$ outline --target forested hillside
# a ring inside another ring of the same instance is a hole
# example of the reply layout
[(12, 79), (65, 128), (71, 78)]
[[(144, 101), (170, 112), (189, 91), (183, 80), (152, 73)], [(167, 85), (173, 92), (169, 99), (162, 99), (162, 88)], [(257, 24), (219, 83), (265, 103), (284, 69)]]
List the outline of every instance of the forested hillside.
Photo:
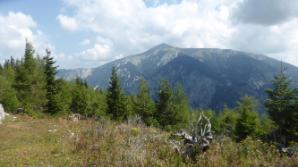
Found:
[[(225, 105), (229, 107), (235, 107), (238, 100), (244, 95), (253, 96), (260, 102), (259, 111), (264, 113), (265, 109), (263, 103), (267, 96), (265, 90), (271, 87), (275, 75), (280, 72), (281, 61), (262, 55), (238, 51), (229, 49), (207, 48), (181, 48), (172, 46), (165, 44), (161, 44), (150, 49), (142, 53), (126, 57), (103, 65), (96, 68), (71, 70), (59, 70), (58, 76), (65, 79), (70, 80), (74, 79), (79, 76), (85, 79), (89, 85), (97, 88), (106, 89), (108, 86), (111, 68), (116, 67), (124, 91), (129, 94), (136, 93), (141, 78), (144, 78), (148, 83), (149, 88), (151, 92), (151, 97), (156, 98), (154, 91), (158, 91), (160, 80), (165, 79), (169, 81), (170, 85), (175, 86), (176, 83), (180, 83), (188, 97), (190, 106), (194, 108), (211, 108), (215, 110), (222, 110)], [(284, 72), (291, 80), (298, 81), (298, 68), (287, 63), (283, 63), (283, 68), (288, 69)], [(293, 86), (297, 86), (296, 82), (292, 82)]]
[[(151, 93), (145, 78), (140, 78), (136, 93), (127, 95), (122, 88), (116, 67), (111, 68), (108, 89), (96, 89), (89, 86), (85, 80), (78, 78), (73, 81), (67, 81), (56, 78), (57, 67), (50, 51), (46, 50), (44, 57), (40, 57), (35, 54), (33, 46), (27, 42), (24, 57), (20, 60), (9, 59), (0, 68), (0, 101), (6, 112), (23, 119), (23, 123), (18, 124), (19, 128), (37, 126), (34, 122), (47, 123), (48, 119), (53, 119), (56, 131), (50, 128), (48, 133), (55, 133), (60, 128), (72, 124), (65, 120), (69, 115), (78, 114), (83, 122), (81, 131), (73, 132), (78, 138), (74, 140), (66, 141), (61, 137), (66, 144), (73, 143), (69, 148), (79, 152), (75, 156), (85, 152), (84, 156), (73, 164), (83, 163), (100, 164), (105, 160), (100, 159), (98, 154), (108, 156), (110, 162), (103, 162), (108, 165), (159, 165), (154, 163), (154, 159), (158, 159), (161, 166), (174, 165), (178, 166), (183, 165), (188, 166), (204, 162), (205, 166), (217, 166), (222, 163), (226, 166), (264, 166), (289, 165), (297, 165), (298, 117), (298, 90), (290, 86), (291, 82), (283, 71), (277, 73), (272, 83), (272, 87), (266, 90), (267, 97), (265, 100), (266, 114), (261, 116), (257, 111), (260, 102), (252, 96), (244, 96), (235, 101), (236, 106), (232, 108), (226, 107), (221, 111), (214, 111), (210, 109), (193, 108), (189, 106), (188, 98), (181, 84), (177, 83), (173, 84), (164, 79), (159, 81), (158, 91)], [(211, 142), (202, 149), (198, 148), (193, 144), (196, 151), (192, 153), (193, 157), (185, 157), (183, 153), (175, 152), (171, 134), (175, 134), (182, 130), (183, 134), (192, 134), (199, 135), (198, 128), (206, 125), (210, 128)], [(140, 158), (154, 158), (149, 161), (142, 159), (133, 159), (134, 155), (129, 158), (125, 151), (119, 153), (123, 158), (110, 159), (114, 149), (125, 149), (125, 144), (129, 144), (129, 148), (135, 147), (138, 152), (143, 149), (149, 153)], [(15, 118), (1, 125), (9, 130), (0, 133), (0, 138), (10, 134)], [(0, 147), (5, 149), (1, 154), (13, 154), (21, 148), (10, 151), (6, 144)], [(46, 142), (57, 140), (57, 136), (50, 136), (41, 139)], [(112, 144), (104, 138), (110, 135), (114, 135)], [(53, 154), (60, 152), (67, 157), (67, 153), (62, 151), (57, 147)], [(65, 129), (60, 129), (56, 135), (63, 136)], [(235, 164), (232, 155), (242, 159), (236, 161), (240, 164)], [(152, 151), (152, 147), (163, 147), (156, 152)], [(145, 147), (139, 147), (138, 142), (146, 142)], [(206, 119), (207, 123), (200, 123), (202, 117)], [(151, 99), (150, 94), (155, 94), (156, 100)], [(23, 136), (16, 134), (14, 141), (19, 141), (17, 137)], [(34, 133), (27, 134), (35, 139)], [(272, 154), (266, 155), (268, 148)], [(1, 155), (0, 160), (7, 162)], [(106, 144), (97, 143), (97, 139)], [(46, 130), (40, 133), (46, 135)], [(37, 143), (41, 140), (32, 140)], [(150, 139), (154, 134), (156, 138)], [(118, 129), (114, 133), (113, 128)], [(155, 143), (150, 144), (149, 140)]]

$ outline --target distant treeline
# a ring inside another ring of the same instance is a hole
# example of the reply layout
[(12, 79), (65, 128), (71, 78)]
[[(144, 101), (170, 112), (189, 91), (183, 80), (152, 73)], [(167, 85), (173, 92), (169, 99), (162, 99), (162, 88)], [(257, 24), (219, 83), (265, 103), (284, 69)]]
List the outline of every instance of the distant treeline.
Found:
[(35, 54), (34, 50), (31, 44), (27, 42), (24, 57), (20, 60), (11, 59), (6, 61), (2, 66), (0, 63), (0, 101), (7, 112), (15, 113), (20, 112), (35, 117), (42, 117), (47, 115), (60, 116), (64, 116), (73, 113), (78, 113), (86, 117), (107, 118), (118, 121), (122, 121), (127, 120), (133, 117), (139, 116), (146, 125), (153, 126), (168, 130), (177, 130), (190, 127), (193, 122), (195, 122), (200, 112), (204, 112), (210, 119), (215, 133), (229, 136), (238, 141), (244, 139), (249, 136), (269, 141), (273, 141), (285, 145), (298, 140), (298, 89), (288, 87), (291, 82), (283, 72), (277, 74), (273, 81), (273, 88), (266, 91), (268, 96), (265, 102), (267, 112), (267, 116), (260, 116), (257, 111), (258, 102), (252, 97), (245, 96), (239, 100), (237, 107), (232, 109), (226, 107), (222, 112), (216, 112), (207, 110), (194, 110), (189, 107), (188, 100), (181, 85), (177, 84), (173, 87), (165, 80), (160, 81), (159, 89), (156, 91), (157, 99), (154, 101), (150, 96), (148, 85), (144, 79), (140, 79), (138, 93), (131, 95), (125, 95), (121, 87), (116, 68), (112, 69), (108, 90), (95, 89), (91, 87), (83, 80), (79, 78), (71, 82), (56, 78), (57, 67), (50, 51), (46, 50), (45, 56), (41, 57)]

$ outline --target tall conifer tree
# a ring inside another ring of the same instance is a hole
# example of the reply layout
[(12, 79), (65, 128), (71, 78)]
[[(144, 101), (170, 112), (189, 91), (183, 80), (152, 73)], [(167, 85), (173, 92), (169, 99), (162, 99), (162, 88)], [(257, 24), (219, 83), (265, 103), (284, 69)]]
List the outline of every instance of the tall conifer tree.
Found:
[(253, 97), (245, 96), (238, 102), (237, 112), (238, 110), (239, 114), (240, 114), (235, 127), (236, 135), (237, 139), (240, 140), (244, 139), (248, 136), (255, 137), (258, 135), (260, 128), (260, 120), (257, 111), (257, 101)]
[(51, 52), (48, 50), (46, 50), (46, 55), (44, 58), (45, 66), (45, 70), (44, 70), (46, 78), (46, 89), (47, 107), (47, 112), (53, 114), (57, 112), (58, 112), (58, 108), (57, 103), (56, 96), (58, 92), (58, 85), (56, 80), (55, 77), (57, 73), (57, 67), (55, 66), (55, 62), (53, 57), (51, 57)]
[(174, 110), (172, 102), (173, 102), (172, 99), (173, 93), (169, 83), (167, 80), (162, 80), (160, 86), (158, 93), (158, 99), (156, 103), (156, 110), (155, 117), (162, 128), (169, 128), (170, 130), (170, 126), (172, 125), (172, 115), (174, 114)]
[(22, 107), (24, 107), (26, 112), (31, 113), (34, 111), (39, 111), (43, 110), (43, 108), (46, 102), (45, 78), (43, 66), (43, 64), (39, 63), (34, 57), (34, 50), (31, 44), (27, 41), (26, 42), (26, 46), (24, 58), (20, 65), (17, 65), (15, 84), (15, 87), (18, 93), (18, 98), (21, 103), (22, 103)]
[(176, 128), (181, 128), (187, 126), (189, 122), (189, 106), (187, 97), (185, 93), (182, 85), (181, 84), (177, 84), (175, 88), (173, 100), (174, 102), (174, 110), (175, 114), (172, 116), (174, 116), (173, 120)]
[(265, 104), (268, 113), (272, 119), (278, 126), (278, 136), (280, 136), (280, 140), (283, 144), (287, 144), (291, 140), (298, 139), (298, 98), (297, 93), (298, 93), (297, 89), (290, 88), (290, 84), (291, 82), (285, 74), (282, 72), (276, 76), (273, 81), (273, 88), (267, 90), (268, 97), (265, 102)]
[(147, 85), (146, 81), (142, 78), (139, 85), (139, 89), (137, 94), (134, 99), (134, 110), (136, 113), (137, 114), (141, 116), (143, 120), (147, 125), (151, 125), (154, 123), (154, 119), (153, 115), (154, 111), (154, 103), (150, 96), (149, 91), (148, 85)]
[(120, 83), (120, 82), (117, 75), (116, 69), (114, 66), (112, 69), (112, 74), (110, 79), (109, 86), (107, 94), (107, 112), (113, 119), (118, 120), (122, 120), (128, 117), (129, 113), (128, 114), (127, 103), (127, 99), (124, 94), (121, 88)]

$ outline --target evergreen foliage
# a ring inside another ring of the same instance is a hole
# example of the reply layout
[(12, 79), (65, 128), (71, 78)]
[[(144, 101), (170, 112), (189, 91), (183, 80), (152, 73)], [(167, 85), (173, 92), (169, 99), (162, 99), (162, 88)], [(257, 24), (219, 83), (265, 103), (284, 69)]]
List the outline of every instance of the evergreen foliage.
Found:
[(155, 108), (153, 100), (151, 99), (148, 86), (145, 80), (142, 78), (140, 82), (138, 92), (136, 96), (134, 98), (134, 108), (133, 106), (134, 111), (137, 115), (141, 116), (145, 124), (146, 123), (148, 125), (152, 125), (156, 122), (154, 119), (154, 112)]
[(189, 124), (189, 105), (187, 97), (181, 84), (178, 83), (175, 88), (174, 93), (173, 99), (174, 111), (173, 119), (174, 119), (175, 128), (178, 129), (185, 127)]
[(237, 112), (238, 110), (239, 114), (239, 118), (237, 121), (235, 129), (236, 131), (236, 135), (238, 140), (242, 140), (249, 136), (253, 137), (257, 137), (255, 136), (259, 135), (260, 121), (257, 111), (257, 101), (253, 97), (245, 96), (238, 102)]
[(17, 66), (16, 71), (15, 85), (14, 85), (17, 92), (17, 95), (18, 99), (21, 103), (21, 107), (25, 108), (25, 112), (29, 113), (35, 111), (43, 111), (43, 109), (46, 103), (46, 97), (45, 99), (46, 94), (45, 85), (45, 77), (43, 69), (43, 64), (40, 64), (41, 61), (37, 60), (39, 59), (34, 58), (34, 51), (32, 45), (28, 42), (26, 42), (26, 46), (24, 58), (21, 62), (21, 64)]
[(52, 56), (51, 58), (51, 52), (48, 50), (46, 50), (46, 55), (44, 58), (45, 66), (44, 73), (45, 71), (46, 83), (46, 89), (47, 107), (47, 112), (53, 114), (57, 112), (58, 112), (58, 100), (56, 96), (57, 96), (58, 92), (57, 83), (55, 78), (57, 73), (57, 67), (55, 66), (55, 62), (53, 58)]
[(232, 138), (236, 138), (235, 133), (236, 129), (236, 125), (238, 121), (240, 113), (232, 109), (225, 107), (223, 111), (219, 117), (220, 127), (220, 133), (224, 134), (225, 135), (230, 136)]
[(167, 80), (163, 80), (160, 85), (159, 91), (158, 94), (158, 99), (156, 103), (156, 108), (155, 117), (161, 127), (166, 129), (169, 130), (173, 129), (178, 129), (184, 127), (188, 124), (189, 120), (189, 115), (188, 102), (183, 89), (181, 85), (178, 85), (174, 92), (173, 91), (168, 81)]
[(0, 72), (0, 103), (2, 103), (8, 112), (15, 112), (16, 110), (19, 106), (19, 101), (17, 98), (17, 93), (15, 89), (14, 90), (13, 85), (15, 81), (15, 72), (16, 66), (15, 62), (13, 58), (11, 58), (11, 59), (5, 62), (3, 68), (1, 65)]
[(98, 117), (106, 115), (105, 114), (106, 108), (106, 104), (105, 95), (99, 91), (88, 88), (85, 84), (83, 84), (76, 82), (75, 85), (71, 90), (72, 94), (71, 95), (72, 97), (70, 107), (71, 112), (76, 113), (78, 113), (86, 117), (98, 116)]
[(266, 91), (268, 96), (265, 102), (265, 104), (268, 113), (274, 122), (277, 124), (278, 128), (277, 136), (279, 136), (279, 140), (284, 144), (287, 144), (291, 140), (298, 139), (298, 102), (297, 89), (289, 87), (291, 82), (285, 74), (282, 72), (276, 76), (273, 81), (273, 88)]
[(127, 118), (129, 115), (129, 113), (127, 107), (127, 99), (124, 94), (121, 88), (119, 78), (118, 80), (117, 72), (115, 67), (113, 67), (112, 70), (111, 78), (110, 79), (109, 86), (107, 94), (107, 114), (109, 114), (110, 115), (112, 119), (118, 120), (122, 120)]
[(159, 124), (162, 128), (166, 128), (166, 126), (170, 126), (168, 128), (173, 124), (171, 118), (173, 117), (174, 113), (172, 102), (172, 95), (173, 93), (170, 86), (168, 81), (166, 80), (162, 80), (160, 86), (158, 93), (158, 99), (156, 103), (156, 111), (154, 115), (157, 120)]
[(19, 102), (16, 95), (16, 91), (13, 88), (11, 84), (7, 79), (2, 76), (0, 76), (0, 103), (4, 105), (5, 109), (9, 112), (15, 112), (19, 105)]
[[(35, 54), (32, 45), (27, 41), (24, 58), (20, 60), (15, 60), (11, 58), (0, 65), (0, 102), (4, 107), (7, 112), (23, 111), (20, 108), (24, 109), (25, 113), (32, 116), (48, 114), (53, 115), (67, 115), (73, 113), (78, 113), (86, 117), (102, 117), (109, 116), (115, 120), (122, 121), (131, 116), (139, 115), (146, 125), (159, 127), (168, 130), (178, 130), (184, 128), (191, 124), (200, 113), (195, 111), (191, 112), (189, 107), (188, 100), (183, 89), (182, 85), (178, 84), (173, 89), (167, 80), (162, 80), (157, 94), (155, 103), (150, 96), (148, 85), (144, 79), (141, 80), (137, 94), (133, 95), (125, 95), (122, 89), (115, 66), (113, 67), (109, 84), (107, 91), (103, 90), (98, 90), (88, 86), (86, 80), (79, 78), (72, 82), (56, 78), (57, 68), (49, 50), (46, 50), (46, 56), (42, 58)], [(273, 88), (267, 90), (268, 98), (265, 103), (269, 116), (260, 117), (257, 112), (257, 103), (255, 99), (247, 96), (239, 100), (237, 108), (225, 108), (223, 112), (217, 112), (210, 110), (198, 110), (205, 113), (209, 117), (215, 134), (228, 136), (239, 141), (241, 141), (248, 137), (258, 138), (266, 141), (270, 141), (274, 135), (278, 140), (278, 142), (286, 145), (294, 141), (298, 141), (298, 93), (297, 89), (291, 87), (291, 82), (283, 72), (275, 77), (273, 84)]]

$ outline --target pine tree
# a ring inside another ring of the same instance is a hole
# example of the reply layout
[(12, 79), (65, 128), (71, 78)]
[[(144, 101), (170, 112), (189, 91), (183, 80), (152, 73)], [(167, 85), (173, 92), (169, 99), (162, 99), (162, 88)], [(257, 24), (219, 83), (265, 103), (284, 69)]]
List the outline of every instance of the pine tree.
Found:
[(70, 113), (71, 111), (71, 106), (73, 98), (74, 89), (73, 88), (75, 87), (73, 83), (65, 81), (66, 80), (61, 79), (57, 79), (56, 81), (57, 87), (58, 88), (57, 95), (55, 95), (55, 104), (59, 113), (56, 114), (62, 115), (66, 115)]
[(127, 100), (121, 88), (120, 83), (120, 82), (117, 75), (116, 69), (114, 66), (112, 69), (112, 74), (110, 79), (109, 86), (107, 94), (107, 114), (108, 114), (113, 118), (111, 119), (120, 120), (126, 119), (129, 115), (127, 107)]
[(0, 75), (0, 103), (2, 103), (7, 112), (15, 112), (16, 110), (19, 106), (19, 102), (16, 95), (17, 95), (17, 93), (13, 87), (13, 85), (15, 81), (16, 66), (16, 62), (11, 56), (10, 60), (6, 60), (3, 66), (3, 68), (1, 64)]
[(19, 102), (16, 95), (16, 91), (13, 89), (12, 84), (7, 78), (0, 75), (0, 103), (3, 104), (4, 107), (7, 112), (15, 112), (18, 107), (19, 107)]
[(47, 112), (53, 114), (57, 112), (58, 112), (57, 99), (58, 90), (57, 85), (58, 87), (55, 77), (57, 73), (57, 68), (58, 67), (54, 66), (55, 62), (53, 58), (52, 56), (51, 58), (51, 52), (48, 50), (46, 50), (46, 56), (44, 57), (45, 65), (45, 70), (44, 70), (46, 78), (46, 89), (47, 107)]
[(75, 83), (78, 85), (83, 86), (83, 87), (88, 88), (88, 86), (87, 81), (79, 77), (78, 77), (75, 79)]
[(35, 68), (36, 64), (33, 57), (34, 52), (31, 44), (26, 41), (26, 45), (24, 58), (25, 60), (17, 67), (16, 72), (16, 81), (15, 86), (18, 93), (18, 97), (22, 102), (24, 105), (24, 102), (27, 96), (31, 91), (31, 81), (32, 77), (30, 75), (34, 68)]
[(189, 107), (188, 100), (186, 96), (182, 85), (181, 84), (177, 84), (174, 93), (173, 102), (174, 106), (174, 110), (175, 114), (173, 116), (172, 121), (173, 119), (173, 124), (175, 124), (175, 127), (179, 129), (180, 128), (185, 127), (188, 125), (189, 121)]
[(37, 59), (34, 58), (34, 51), (32, 45), (28, 42), (26, 40), (26, 46), (24, 58), (22, 62), (18, 65), (17, 64), (16, 73), (15, 84), (14, 86), (16, 89), (18, 93), (17, 95), (19, 100), (27, 113), (32, 113), (34, 112), (43, 110), (43, 108), (46, 102), (45, 78), (43, 68), (43, 64), (39, 63)]
[(266, 91), (268, 96), (265, 102), (265, 104), (268, 113), (272, 119), (278, 126), (278, 136), (280, 136), (280, 140), (283, 144), (287, 144), (290, 140), (297, 139), (298, 137), (298, 102), (297, 89), (290, 88), (290, 84), (291, 82), (285, 74), (282, 72), (276, 76), (273, 81), (273, 88)]
[(77, 113), (82, 114), (82, 115), (87, 116), (88, 104), (88, 95), (85, 87), (81, 85), (77, 84), (76, 85), (72, 91), (72, 100), (70, 108), (73, 113)]
[[(102, 92), (85, 86), (85, 84), (82, 85), (81, 83), (76, 83), (72, 89), (70, 90), (72, 99), (71, 98), (70, 108), (71, 112), (76, 113), (78, 113), (86, 117), (96, 116), (98, 117), (103, 116), (105, 115), (106, 107), (106, 103), (105, 94)], [(61, 93), (58, 94), (59, 99), (66, 102), (62, 103), (58, 103), (59, 108), (63, 109), (61, 110), (63, 111), (65, 107), (64, 106), (68, 104), (68, 99), (67, 101), (68, 96), (64, 94), (69, 92), (62, 93), (66, 90), (61, 90)], [(69, 84), (64, 85), (65, 89), (69, 89)]]
[(154, 123), (154, 119), (153, 115), (154, 111), (154, 103), (150, 96), (149, 91), (148, 85), (147, 85), (146, 81), (142, 78), (139, 85), (139, 89), (137, 94), (134, 99), (134, 110), (136, 113), (137, 114), (142, 117), (143, 121), (148, 125), (152, 125)]
[(257, 102), (253, 97), (245, 96), (244, 96), (238, 103), (237, 111), (240, 113), (238, 121), (237, 119), (236, 127), (235, 127), (237, 139), (240, 140), (244, 139), (248, 136), (256, 137), (258, 134), (260, 126), (260, 121), (257, 111), (256, 113), (257, 107)]
[(163, 80), (160, 85), (160, 86), (158, 94), (158, 99), (156, 103), (156, 107), (155, 118), (158, 122), (161, 127), (161, 128), (165, 128), (169, 130), (173, 127), (170, 126), (174, 124), (173, 118), (175, 114), (173, 104), (173, 93), (168, 81), (167, 80)]
[(222, 133), (225, 135), (229, 135), (227, 136), (234, 138), (236, 137), (235, 134), (236, 125), (239, 118), (240, 113), (236, 111), (225, 106), (224, 109), (224, 110), (220, 115), (219, 119), (221, 132)]

